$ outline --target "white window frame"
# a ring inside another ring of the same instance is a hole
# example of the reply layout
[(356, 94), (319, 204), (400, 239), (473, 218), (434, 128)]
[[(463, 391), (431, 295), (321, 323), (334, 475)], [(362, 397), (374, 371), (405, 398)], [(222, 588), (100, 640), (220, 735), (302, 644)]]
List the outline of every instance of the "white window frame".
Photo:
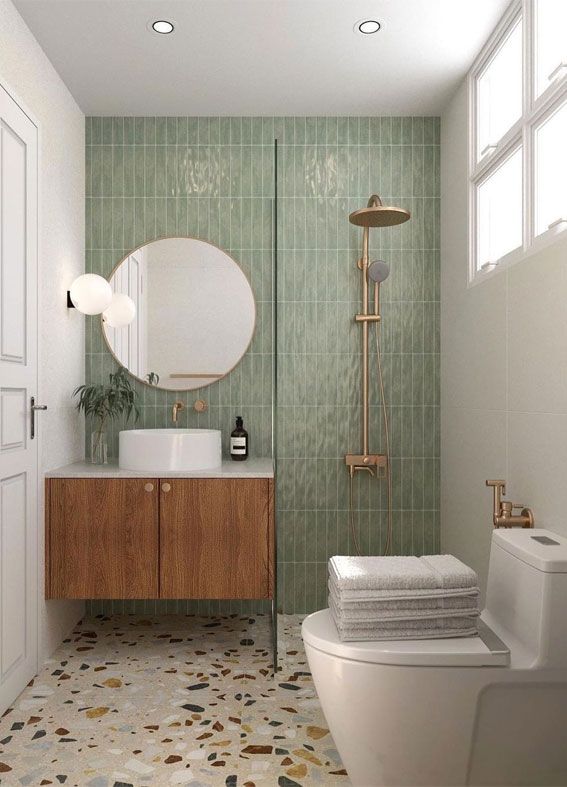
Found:
[[(522, 259), (532, 255), (554, 243), (567, 232), (566, 222), (552, 227), (539, 235), (535, 236), (535, 130), (546, 121), (567, 98), (567, 73), (551, 83), (539, 97), (535, 98), (536, 71), (535, 66), (536, 31), (535, 18), (535, 0), (514, 0), (479, 54), (468, 75), (469, 121), (469, 286), (482, 282)], [(523, 151), (522, 182), (522, 245), (502, 257), (486, 270), (477, 269), (477, 197), (479, 185), (495, 172), (504, 160), (520, 145)], [(499, 139), (496, 148), (477, 161), (478, 136), (477, 93), (478, 79), (520, 18), (523, 26), (523, 68), (522, 81), (523, 109), (521, 118)]]

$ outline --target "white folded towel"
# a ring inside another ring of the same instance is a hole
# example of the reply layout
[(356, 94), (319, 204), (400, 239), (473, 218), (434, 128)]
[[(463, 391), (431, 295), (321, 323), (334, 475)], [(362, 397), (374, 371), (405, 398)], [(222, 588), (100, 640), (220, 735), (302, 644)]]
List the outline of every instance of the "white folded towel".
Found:
[(389, 621), (422, 621), (430, 619), (436, 620), (443, 619), (467, 619), (471, 621), (478, 617), (480, 613), (478, 606), (472, 606), (456, 609), (405, 609), (401, 608), (387, 609), (372, 609), (364, 608), (344, 610), (339, 607), (334, 596), (329, 594), (329, 605), (335, 619), (345, 626), (358, 625), (364, 627), (373, 626), (380, 627), (382, 623)]
[(373, 557), (334, 556), (329, 561), (329, 577), (340, 593), (357, 591), (368, 597), (369, 591), (391, 594), (383, 597), (397, 597), (401, 592), (404, 596), (411, 592), (427, 591), (431, 592), (463, 590), (469, 590), (478, 586), (478, 579), (475, 572), (452, 555), (434, 555), (425, 557), (403, 556)]
[(417, 592), (411, 591), (409, 596), (388, 597), (378, 596), (377, 592), (366, 594), (361, 591), (339, 591), (334, 583), (329, 579), (328, 586), (329, 594), (333, 596), (336, 605), (341, 612), (360, 609), (378, 611), (387, 609), (424, 610), (446, 609), (448, 610), (468, 608), (478, 605), (480, 593), (478, 588), (470, 588), (466, 593), (458, 594), (454, 591), (443, 595), (427, 595), (421, 594), (417, 597)]
[(417, 630), (412, 630), (401, 628), (397, 630), (393, 629), (383, 630), (376, 628), (363, 629), (359, 630), (341, 629), (337, 628), (341, 641), (372, 641), (403, 640), (442, 639), (446, 638), (478, 636), (478, 631), (476, 627), (465, 628), (461, 629), (440, 628), (436, 628)]

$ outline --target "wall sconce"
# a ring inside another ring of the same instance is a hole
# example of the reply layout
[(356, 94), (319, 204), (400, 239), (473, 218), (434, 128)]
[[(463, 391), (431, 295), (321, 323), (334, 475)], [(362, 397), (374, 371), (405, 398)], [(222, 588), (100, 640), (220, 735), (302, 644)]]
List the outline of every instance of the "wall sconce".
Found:
[(74, 280), (67, 294), (67, 304), (68, 308), (75, 308), (82, 313), (88, 315), (94, 315), (99, 314), (109, 307), (112, 300), (113, 295), (111, 286), (109, 282), (101, 276), (94, 274), (83, 274)]
[(125, 326), (134, 320), (136, 312), (136, 307), (134, 302), (129, 296), (118, 293), (113, 293), (110, 283), (100, 275), (90, 273), (81, 275), (73, 281), (71, 288), (67, 293), (67, 308), (75, 308), (83, 314), (90, 315), (103, 314), (103, 319), (110, 327), (117, 328)]

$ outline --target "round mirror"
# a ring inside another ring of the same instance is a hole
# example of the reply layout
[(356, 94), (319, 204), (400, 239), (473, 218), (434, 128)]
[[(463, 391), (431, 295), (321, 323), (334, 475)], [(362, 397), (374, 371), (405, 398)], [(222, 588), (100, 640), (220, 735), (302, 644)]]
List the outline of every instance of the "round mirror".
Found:
[(251, 341), (255, 324), (255, 301), (248, 279), (234, 259), (213, 244), (193, 238), (178, 238), (157, 239), (134, 250), (117, 265), (109, 279), (113, 292), (128, 295), (136, 305), (136, 317), (125, 327), (113, 328), (102, 318), (104, 337), (116, 360), (138, 379), (155, 387), (171, 390), (191, 390), (212, 384), (229, 373), (243, 357)]

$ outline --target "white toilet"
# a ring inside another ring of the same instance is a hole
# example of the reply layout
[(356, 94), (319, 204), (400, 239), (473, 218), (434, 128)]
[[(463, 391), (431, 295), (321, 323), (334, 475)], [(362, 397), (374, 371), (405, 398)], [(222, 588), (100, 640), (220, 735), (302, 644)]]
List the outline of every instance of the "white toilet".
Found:
[(480, 637), (413, 641), (341, 642), (328, 609), (320, 611), (304, 619), (302, 634), (312, 675), (327, 722), (354, 787), (497, 785), (504, 786), (567, 785), (567, 539), (543, 529), (493, 531), (486, 606), (481, 615)]

